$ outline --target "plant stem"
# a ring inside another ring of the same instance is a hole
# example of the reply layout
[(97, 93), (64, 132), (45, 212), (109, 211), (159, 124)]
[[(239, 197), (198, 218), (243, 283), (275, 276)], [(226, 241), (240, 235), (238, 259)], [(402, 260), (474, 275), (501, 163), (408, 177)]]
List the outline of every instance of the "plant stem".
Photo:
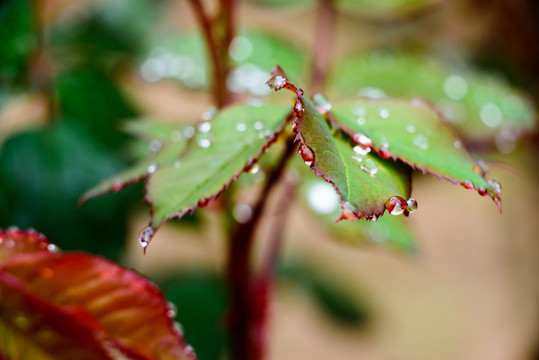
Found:
[(332, 56), (332, 46), (334, 35), (336, 15), (336, 8), (333, 0), (319, 0), (318, 4), (315, 34), (316, 43), (314, 51), (311, 82), (311, 90), (313, 93), (322, 91), (325, 83)]
[(267, 282), (254, 282), (250, 268), (250, 258), (256, 227), (260, 220), (271, 191), (278, 182), (284, 170), (286, 163), (294, 151), (295, 145), (293, 138), (289, 138), (285, 149), (278, 164), (268, 175), (265, 185), (253, 210), (251, 218), (246, 223), (238, 225), (230, 238), (227, 273), (229, 290), (229, 302), (230, 358), (236, 360), (261, 360), (265, 354), (264, 343), (265, 321), (260, 321), (260, 313), (265, 314), (266, 310), (269, 289)]
[(225, 64), (223, 62), (220, 54), (219, 47), (216, 41), (214, 30), (213, 21), (204, 9), (201, 0), (189, 0), (202, 30), (208, 51), (213, 74), (212, 91), (213, 91), (214, 103), (217, 108), (221, 108), (226, 105), (228, 96), (226, 86)]

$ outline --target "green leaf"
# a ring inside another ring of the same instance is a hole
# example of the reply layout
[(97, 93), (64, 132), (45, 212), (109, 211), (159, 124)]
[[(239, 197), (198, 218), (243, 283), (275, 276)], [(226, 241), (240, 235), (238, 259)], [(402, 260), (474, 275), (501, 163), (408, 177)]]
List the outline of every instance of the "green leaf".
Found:
[(495, 77), (469, 70), (464, 70), (446, 66), (433, 58), (412, 54), (377, 50), (356, 55), (342, 61), (335, 66), (330, 77), (329, 93), (337, 97), (359, 95), (376, 98), (388, 96), (410, 98), (420, 96), (432, 102), (465, 138), (481, 140), (496, 137), (496, 144), (502, 151), (516, 139), (521, 131), (532, 131), (536, 125), (536, 115), (532, 104), (529, 99), (517, 90), (512, 88), (505, 82)]
[[(180, 334), (174, 329), (173, 311), (160, 291), (148, 280), (134, 272), (120, 267), (102, 258), (82, 253), (51, 253), (51, 246), (42, 235), (18, 230), (0, 232), (0, 254), (12, 253), (10, 259), (0, 266), (0, 354), (10, 359), (28, 359), (135, 360), (194, 360), (195, 356), (190, 347), (185, 344)], [(18, 249), (16, 255), (12, 249)]]
[[(270, 77), (269, 73), (278, 63), (286, 67), (293, 79), (305, 79), (308, 70), (307, 59), (304, 51), (285, 39), (268, 33), (246, 29), (241, 31), (231, 44), (230, 57), (237, 67), (230, 73), (228, 84), (232, 91), (242, 93), (246, 92), (258, 96), (269, 94), (269, 89), (263, 84)], [(179, 35), (163, 35), (159, 37), (149, 55), (142, 65), (141, 70), (142, 76), (149, 81), (157, 81), (161, 79), (176, 79), (188, 88), (199, 89), (208, 89), (211, 72), (203, 38), (199, 33)]]
[[(365, 217), (373, 220), (382, 215), (386, 209), (385, 205), (388, 200), (395, 196), (408, 198), (410, 194), (410, 172), (408, 168), (400, 163), (384, 160), (372, 154), (362, 154), (358, 149), (354, 150), (350, 142), (333, 135), (326, 121), (308, 98), (302, 98), (304, 109), (303, 115), (295, 122), (301, 144), (300, 148), (305, 159), (312, 162), (311, 166), (316, 174), (334, 185), (341, 198), (343, 212), (341, 216), (345, 218), (352, 217)], [(304, 155), (310, 151), (314, 157), (312, 161)]]
[(397, 19), (411, 16), (417, 14), (442, 3), (442, 0), (338, 0), (337, 3), (339, 8), (344, 12), (348, 14), (356, 14), (361, 16), (383, 20)]
[(417, 248), (412, 231), (406, 218), (401, 216), (386, 216), (382, 217), (375, 222), (343, 221), (335, 223), (334, 219), (339, 216), (340, 209), (338, 196), (330, 184), (321, 180), (311, 180), (302, 185), (302, 193), (305, 205), (309, 207), (311, 211), (327, 228), (333, 236), (334, 240), (347, 245), (362, 246), (374, 244), (387, 247), (408, 254), (414, 254)]
[(289, 111), (288, 106), (272, 104), (257, 105), (238, 105), (229, 107), (216, 115), (211, 121), (199, 126), (200, 130), (188, 151), (180, 160), (180, 166), (169, 165), (158, 168), (150, 178), (147, 187), (147, 199), (152, 205), (153, 215), (151, 225), (156, 227), (169, 218), (182, 216), (193, 211), (199, 206), (205, 206), (207, 202), (216, 197), (243, 172), (250, 169), (271, 143), (277, 139), (277, 135), (283, 130), (286, 118)]
[(400, 163), (380, 159), (375, 155), (366, 153), (358, 147), (353, 148), (350, 141), (332, 133), (327, 122), (316, 108), (312, 101), (303, 96), (303, 91), (289, 82), (281, 68), (277, 67), (272, 73), (274, 75), (268, 82), (269, 87), (277, 91), (283, 88), (296, 92), (297, 97), (294, 109), (296, 116), (294, 123), (294, 129), (300, 144), (300, 154), (307, 165), (314, 170), (316, 175), (320, 176), (333, 185), (341, 198), (342, 213), (339, 219), (354, 219), (363, 218), (375, 220), (386, 211), (386, 202), (395, 197), (403, 200), (402, 205), (406, 202), (403, 197), (407, 198), (410, 194), (410, 173), (409, 168)]
[(372, 148), (376, 150), (384, 157), (398, 158), (413, 167), (446, 179), (454, 183), (459, 183), (468, 188), (475, 188), (482, 195), (488, 194), (500, 208), (501, 199), (497, 183), (485, 179), (480, 169), (467, 152), (459, 139), (433, 108), (423, 101), (415, 100), (410, 101), (400, 100), (358, 98), (352, 101), (332, 104), (333, 119), (336, 125), (342, 129), (348, 134), (360, 145), (368, 149)]
[(88, 191), (81, 197), (80, 202), (84, 202), (89, 199), (111, 191), (117, 192), (127, 185), (138, 182), (144, 179), (158, 168), (164, 167), (170, 165), (180, 166), (180, 156), (186, 148), (187, 141), (186, 137), (190, 137), (194, 134), (195, 130), (192, 126), (186, 125), (181, 126), (170, 124), (162, 124), (145, 121), (133, 121), (124, 125), (124, 129), (130, 134), (150, 140), (150, 154), (147, 158), (118, 174), (106, 180), (102, 181), (96, 186)]

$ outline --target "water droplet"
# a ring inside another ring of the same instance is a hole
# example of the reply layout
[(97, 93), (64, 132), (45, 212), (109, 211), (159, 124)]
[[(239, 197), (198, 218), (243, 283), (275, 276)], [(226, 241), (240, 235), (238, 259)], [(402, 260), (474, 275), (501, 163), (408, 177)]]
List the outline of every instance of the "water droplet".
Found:
[(322, 94), (318, 93), (315, 93), (313, 97), (313, 101), (314, 101), (318, 110), (321, 114), (324, 114), (331, 110), (332, 105), (331, 104)]
[(162, 148), (162, 144), (161, 141), (157, 140), (152, 140), (150, 143), (149, 147), (151, 152), (157, 152)]
[(23, 313), (18, 313), (20, 314), (15, 315), (13, 319), (13, 324), (21, 330), (23, 331), (27, 330), (30, 326), (32, 322), (30, 318)]
[(362, 170), (368, 173), (372, 176), (374, 176), (378, 170), (378, 166), (377, 165), (372, 159), (368, 158), (362, 162), (361, 167)]
[(256, 130), (262, 130), (264, 128), (264, 124), (262, 122), (258, 121), (257, 121), (253, 124), (253, 128)]
[(353, 106), (352, 111), (353, 114), (358, 116), (361, 117), (365, 117), (367, 113), (367, 109), (365, 104), (360, 102), (358, 102)]
[(178, 335), (183, 336), (184, 333), (183, 328), (180, 323), (176, 322), (174, 322), (173, 326), (175, 331)]
[(168, 302), (167, 305), (168, 309), (167, 311), (167, 315), (169, 318), (173, 318), (176, 316), (177, 312), (177, 308), (175, 304), (171, 302)]
[(477, 190), (479, 194), (479, 195), (483, 196), (487, 195), (487, 190), (485, 188), (481, 187)]
[(247, 127), (245, 123), (240, 123), (236, 124), (236, 131), (241, 132), (242, 132), (246, 131)]
[(233, 216), (235, 220), (239, 223), (243, 224), (248, 222), (251, 219), (252, 215), (252, 209), (249, 205), (245, 204), (238, 204), (234, 207), (233, 212)]
[(54, 244), (48, 244), (47, 246), (47, 250), (51, 252), (58, 253), (60, 250), (58, 246)]
[(487, 126), (491, 128), (496, 128), (501, 124), (503, 115), (500, 109), (496, 104), (489, 103), (482, 106), (480, 112), (480, 117), (482, 122)]
[(388, 109), (384, 108), (382, 108), (379, 113), (380, 117), (385, 119), (389, 117), (390, 115), (390, 113)]
[(174, 162), (173, 166), (175, 169), (179, 169), (181, 166), (181, 162), (178, 160)]
[(352, 139), (355, 142), (359, 145), (364, 148), (368, 148), (372, 145), (372, 141), (370, 138), (363, 134), (354, 134)]
[(410, 133), (414, 133), (416, 132), (416, 128), (415, 125), (411, 124), (407, 124), (406, 127), (406, 131)]
[(204, 121), (198, 125), (198, 130), (202, 133), (206, 133), (210, 131), (212, 126), (211, 127), (211, 123), (207, 121)]
[(391, 154), (388, 152), (387, 147), (388, 149), (388, 144), (386, 143), (384, 143), (381, 148), (377, 151), (378, 155), (383, 159), (386, 159), (390, 158)]
[(182, 136), (181, 132), (179, 131), (173, 131), (170, 135), (170, 140), (173, 142), (177, 142), (181, 140)]
[(493, 179), (489, 179), (487, 183), (488, 183), (489, 187), (498, 195), (501, 195), (501, 184), (495, 180)]
[(189, 139), (193, 137), (195, 135), (196, 131), (194, 127), (192, 126), (188, 126), (183, 129), (183, 136)]
[(463, 181), (461, 185), (466, 189), (469, 189), (470, 190), (474, 188), (474, 186), (472, 182), (469, 180), (467, 179)]
[(123, 187), (123, 183), (122, 181), (118, 181), (114, 183), (111, 188), (112, 192), (118, 193)]
[(454, 147), (458, 149), (460, 149), (462, 146), (462, 142), (459, 140), (455, 140), (454, 143)]
[(274, 90), (278, 90), (283, 88), (284, 86), (288, 84), (288, 80), (284, 77), (279, 75), (275, 75), (277, 76), (272, 77), (267, 83), (270, 88)]
[(197, 144), (202, 148), (209, 148), (211, 146), (211, 142), (210, 139), (204, 138), (198, 138), (197, 140)]
[(368, 147), (364, 148), (360, 146), (354, 146), (353, 151), (358, 154), (362, 156), (364, 156), (371, 152), (371, 148)]
[(363, 117), (358, 117), (357, 122), (360, 125), (364, 125), (366, 123), (366, 119)]
[(388, 212), (392, 215), (399, 215), (403, 213), (407, 206), (407, 201), (401, 197), (399, 196), (394, 196), (387, 200), (385, 206)]
[(203, 198), (198, 201), (198, 206), (202, 208), (205, 208), (208, 204), (210, 200), (209, 198)]
[(311, 166), (315, 159), (314, 153), (312, 151), (309, 147), (304, 144), (301, 144), (299, 150), (300, 155), (301, 155), (303, 160), (307, 165)]
[(419, 134), (414, 137), (413, 142), (414, 146), (422, 150), (425, 150), (429, 148), (428, 140), (425, 135)]
[(253, 164), (249, 170), (249, 173), (254, 174), (258, 173), (260, 169), (260, 167), (258, 163), (254, 163), (256, 164)]
[(149, 174), (153, 174), (157, 169), (157, 163), (155, 162), (153, 162), (148, 166), (147, 171)]
[(365, 87), (361, 89), (357, 92), (356, 96), (363, 97), (367, 97), (373, 99), (379, 99), (386, 98), (387, 94), (381, 89), (373, 87)]
[(443, 85), (444, 91), (449, 98), (453, 100), (459, 100), (465, 97), (468, 91), (468, 86), (466, 81), (461, 77), (456, 75), (452, 75), (447, 77)]
[(146, 249), (148, 246), (154, 235), (155, 231), (153, 228), (148, 226), (149, 227), (144, 228), (141, 232), (138, 239), (139, 243), (142, 247), (144, 249), (144, 253), (146, 253)]
[(417, 201), (413, 198), (409, 198), (406, 203), (406, 211), (407, 209), (408, 213), (412, 213), (417, 210), (418, 205)]
[(372, 222), (376, 222), (378, 219), (377, 215), (372, 215), (372, 217), (368, 220), (374, 221)]

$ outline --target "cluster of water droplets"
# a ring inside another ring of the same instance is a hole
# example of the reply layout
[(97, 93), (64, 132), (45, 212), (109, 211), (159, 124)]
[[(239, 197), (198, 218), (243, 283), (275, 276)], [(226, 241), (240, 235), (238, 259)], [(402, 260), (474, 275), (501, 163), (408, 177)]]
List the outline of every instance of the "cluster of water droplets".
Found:
[(417, 209), (418, 205), (416, 200), (414, 198), (410, 198), (407, 200), (399, 196), (394, 196), (386, 201), (385, 206), (388, 212), (392, 215), (400, 215), (404, 213), (406, 215), (413, 213)]

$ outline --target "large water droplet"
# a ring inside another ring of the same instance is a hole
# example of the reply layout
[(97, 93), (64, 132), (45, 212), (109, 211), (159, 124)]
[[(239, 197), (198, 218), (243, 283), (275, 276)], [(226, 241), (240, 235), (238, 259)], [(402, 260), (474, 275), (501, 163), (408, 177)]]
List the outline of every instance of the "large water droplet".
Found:
[(350, 220), (354, 219), (358, 219), (358, 214), (357, 216), (358, 211), (356, 207), (349, 202), (345, 202), (342, 206), (342, 212), (338, 220), (337, 221), (344, 219)]
[(407, 206), (407, 201), (403, 198), (399, 196), (394, 196), (387, 200), (385, 206), (388, 212), (392, 215), (399, 215), (403, 213)]
[(304, 144), (301, 144), (299, 149), (299, 153), (301, 154), (303, 160), (307, 165), (311, 166), (315, 159), (314, 153), (313, 152), (309, 147)]
[(372, 176), (374, 176), (378, 170), (378, 166), (377, 165), (372, 159), (368, 158), (362, 162), (361, 167), (362, 170), (368, 173)]
[(487, 195), (487, 190), (483, 187), (479, 187), (477, 191), (478, 191), (479, 195), (483, 196)]
[(455, 75), (450, 75), (452, 76), (447, 77), (445, 81), (443, 86), (445, 92), (448, 97), (454, 100), (459, 100), (465, 97), (468, 91), (468, 87), (467, 83), (464, 79), (459, 76)]
[(287, 84), (288, 84), (288, 80), (284, 77), (279, 75), (275, 75), (277, 76), (272, 77), (267, 83), (270, 88), (274, 90), (278, 90), (282, 88)]
[(414, 146), (422, 150), (425, 150), (429, 148), (428, 140), (425, 135), (419, 134), (414, 137), (413, 142)]
[(139, 243), (142, 247), (144, 251), (144, 253), (146, 253), (146, 249), (151, 241), (153, 237), (155, 232), (154, 228), (147, 226), (149, 227), (144, 228), (141, 232), (138, 239)]

